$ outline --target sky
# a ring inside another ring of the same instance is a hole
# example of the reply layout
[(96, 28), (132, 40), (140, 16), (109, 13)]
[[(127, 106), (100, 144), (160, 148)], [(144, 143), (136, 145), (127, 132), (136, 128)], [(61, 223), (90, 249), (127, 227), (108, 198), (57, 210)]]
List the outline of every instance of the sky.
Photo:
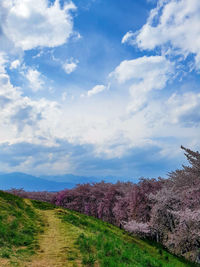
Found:
[(194, 0), (76, 0), (72, 1), (58, 0), (0, 0), (0, 7), (0, 172), (22, 172), (34, 175), (58, 175), (70, 173), (77, 175), (105, 177), (121, 177), (125, 180), (129, 178), (166, 176), (167, 173), (180, 167), (185, 161), (181, 145), (196, 151), (199, 150), (200, 124), (200, 0)]

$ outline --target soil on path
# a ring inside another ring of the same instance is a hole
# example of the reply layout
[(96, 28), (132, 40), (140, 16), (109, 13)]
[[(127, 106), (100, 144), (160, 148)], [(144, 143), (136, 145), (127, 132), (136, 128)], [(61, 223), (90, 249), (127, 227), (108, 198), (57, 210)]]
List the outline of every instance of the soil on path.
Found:
[(73, 229), (69, 229), (58, 217), (55, 210), (44, 210), (46, 211), (41, 211), (42, 215), (46, 222), (46, 226), (43, 234), (39, 238), (39, 243), (40, 249), (36, 254), (31, 260), (31, 262), (25, 264), (24, 267), (69, 267), (82, 266), (81, 261), (81, 257), (78, 250), (75, 246), (74, 243), (76, 239), (76, 235), (77, 235)]

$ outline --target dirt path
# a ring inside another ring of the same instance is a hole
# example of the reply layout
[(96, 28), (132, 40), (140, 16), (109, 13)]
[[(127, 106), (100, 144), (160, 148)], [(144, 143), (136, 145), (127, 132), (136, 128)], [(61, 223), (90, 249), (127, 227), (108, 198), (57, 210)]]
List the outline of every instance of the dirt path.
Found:
[(79, 251), (75, 248), (74, 243), (77, 234), (72, 229), (68, 229), (56, 215), (56, 210), (49, 210), (45, 211), (41, 211), (43, 217), (46, 221), (47, 226), (46, 227), (44, 233), (40, 236), (39, 241), (40, 248), (36, 255), (33, 257), (31, 262), (25, 264), (24, 266), (29, 267), (70, 267), (81, 266), (81, 259), (79, 253)]

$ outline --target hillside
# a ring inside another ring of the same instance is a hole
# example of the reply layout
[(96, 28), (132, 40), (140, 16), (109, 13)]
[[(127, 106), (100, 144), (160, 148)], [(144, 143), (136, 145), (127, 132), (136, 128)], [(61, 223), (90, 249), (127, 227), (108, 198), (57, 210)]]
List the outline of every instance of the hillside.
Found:
[(161, 248), (153, 245), (134, 237), (130, 236), (122, 230), (114, 226), (91, 217), (69, 210), (59, 208), (45, 202), (33, 201), (17, 197), (0, 191), (0, 266), (10, 266), (29, 267), (39, 266), (43, 267), (86, 266), (111, 266), (109, 267), (125, 266), (193, 266), (192, 265), (172, 255)]
[(36, 209), (32, 206), (28, 200), (24, 200), (19, 197), (0, 191), (0, 258), (0, 266), (4, 266), (5, 263), (10, 262), (14, 264), (19, 261), (22, 260), (26, 261), (32, 255), (38, 247), (38, 243), (37, 236), (42, 232), (44, 225), (42, 219)]

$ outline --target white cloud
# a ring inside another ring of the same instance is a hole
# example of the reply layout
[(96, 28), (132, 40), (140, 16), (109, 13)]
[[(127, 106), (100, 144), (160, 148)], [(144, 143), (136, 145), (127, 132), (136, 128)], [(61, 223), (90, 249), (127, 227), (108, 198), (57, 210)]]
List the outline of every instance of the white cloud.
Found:
[(74, 31), (71, 36), (72, 40), (77, 41), (82, 38), (82, 37), (79, 32)]
[(10, 69), (17, 69), (20, 65), (21, 64), (19, 60), (18, 59), (13, 61), (12, 61), (10, 65)]
[(146, 24), (135, 34), (135, 40), (131, 39), (133, 36), (127, 33), (124, 37), (124, 40), (129, 40), (129, 43), (136, 43), (139, 48), (145, 50), (151, 50), (157, 47), (161, 46), (163, 50), (172, 52), (181, 54), (185, 56), (191, 53), (195, 55), (196, 62), (196, 66), (199, 70), (200, 64), (200, 1), (198, 0), (159, 0), (156, 8), (152, 10)]
[(182, 94), (173, 93), (166, 103), (167, 104), (169, 112), (169, 119), (173, 124), (177, 124), (178, 123), (183, 124), (186, 126), (195, 126), (199, 124), (200, 124), (200, 93), (189, 92)]
[(76, 70), (78, 64), (78, 60), (70, 59), (71, 60), (67, 60), (64, 64), (63, 62), (62, 67), (67, 74), (69, 74)]
[(121, 42), (123, 43), (121, 44), (128, 43), (132, 45), (136, 42), (134, 42), (135, 35), (136, 34), (131, 31), (127, 32), (123, 37)]
[(35, 92), (43, 88), (44, 83), (41, 73), (37, 70), (36, 69), (28, 68), (28, 70), (26, 74), (25, 75), (29, 83), (29, 87)]
[(97, 85), (95, 86), (90, 90), (87, 92), (87, 96), (90, 97), (99, 93), (105, 90), (106, 90), (107, 87), (104, 85)]
[(128, 112), (134, 112), (138, 111), (142, 107), (143, 107), (147, 100), (148, 94), (153, 90), (163, 89), (166, 86), (167, 82), (174, 72), (174, 67), (172, 63), (163, 56), (151, 56), (149, 57), (145, 56), (143, 57), (131, 60), (126, 60), (120, 63), (120, 64), (110, 75), (110, 77), (114, 77), (120, 84), (128, 82), (129, 89), (132, 99), (132, 100), (128, 107)]
[(4, 34), (15, 46), (23, 49), (24, 50), (29, 50), (38, 47), (53, 47), (63, 45), (67, 40), (73, 32), (73, 25), (72, 18), (69, 11), (76, 9), (75, 5), (71, 2), (66, 3), (62, 9), (59, 0), (57, 0), (52, 4), (47, 0), (34, 0), (36, 1), (28, 0), (2, 0), (0, 4), (1, 12), (1, 27)]
[(8, 63), (8, 60), (6, 54), (0, 51), (0, 73), (5, 73), (6, 72), (5, 68), (7, 63)]
[[(16, 144), (22, 142), (52, 147), (58, 146), (57, 140), (61, 140), (70, 144), (83, 146), (90, 145), (90, 150), (94, 157), (113, 158), (119, 158), (125, 155), (130, 149), (155, 145), (163, 149), (164, 157), (169, 150), (164, 138), (171, 138), (171, 136), (179, 142), (186, 145), (189, 139), (199, 140), (199, 136), (198, 129), (195, 123), (189, 127), (186, 122), (190, 122), (191, 118), (185, 116), (191, 114), (194, 122), (194, 113), (199, 114), (200, 97), (194, 94), (186, 95), (176, 95), (168, 99), (160, 97), (160, 103), (152, 99), (145, 108), (132, 115), (126, 113), (127, 104), (130, 104), (130, 99), (125, 99), (120, 95), (116, 96), (111, 99), (108, 95), (103, 99), (90, 98), (78, 99), (72, 103), (60, 105), (56, 102), (45, 99), (33, 100), (26, 96), (23, 96), (21, 89), (13, 86), (10, 81), (8, 75), (4, 69), (0, 76), (0, 115), (1, 119), (0, 124), (0, 143)], [(54, 163), (51, 168), (51, 162), (44, 164), (38, 165), (38, 173), (42, 173), (45, 170), (51, 172), (64, 172), (68, 169), (73, 168), (70, 165), (70, 152), (69, 155), (56, 158)], [(159, 74), (158, 70), (160, 65), (152, 67), (150, 63), (149, 69), (145, 69), (146, 75), (150, 77), (150, 70), (152, 68), (153, 82), (156, 77), (164, 80), (156, 88), (161, 88), (167, 80), (167, 63), (163, 58), (162, 65), (166, 72)], [(21, 165), (17, 166), (18, 171), (34, 168), (34, 162), (38, 159), (26, 157), (26, 160), (22, 161)], [(144, 83), (144, 78), (141, 73), (138, 81)], [(130, 80), (126, 77), (123, 86)], [(161, 137), (161, 142), (155, 139)], [(151, 82), (149, 77), (147, 82)], [(130, 88), (133, 83), (131, 80)], [(133, 72), (136, 78), (136, 72)]]
[[(44, 99), (40, 99), (36, 101), (24, 95), (19, 87), (15, 87), (11, 84), (10, 79), (7, 73), (2, 73), (1, 71), (0, 76), (0, 118), (1, 116), (0, 126), (1, 130), (0, 135), (0, 144), (5, 143), (12, 144), (22, 142), (26, 142), (35, 144), (40, 143), (47, 145), (52, 144), (52, 139), (47, 137), (51, 134), (50, 133), (45, 136), (42, 133), (42, 122), (44, 122), (48, 113), (58, 113), (58, 106), (55, 102)], [(41, 136), (45, 137), (41, 140)]]
[(118, 81), (119, 83), (123, 83), (128, 81), (129, 80), (134, 80), (132, 81), (136, 83), (140, 82), (139, 83), (147, 77), (151, 78), (151, 79), (154, 84), (149, 84), (148, 86), (150, 90), (152, 88), (158, 89), (162, 88), (165, 84), (168, 76), (173, 70), (173, 64), (169, 61), (163, 56), (151, 56), (149, 57), (145, 56), (135, 59), (122, 61), (119, 66), (115, 69), (113, 73), (110, 74), (110, 76), (114, 76)]

